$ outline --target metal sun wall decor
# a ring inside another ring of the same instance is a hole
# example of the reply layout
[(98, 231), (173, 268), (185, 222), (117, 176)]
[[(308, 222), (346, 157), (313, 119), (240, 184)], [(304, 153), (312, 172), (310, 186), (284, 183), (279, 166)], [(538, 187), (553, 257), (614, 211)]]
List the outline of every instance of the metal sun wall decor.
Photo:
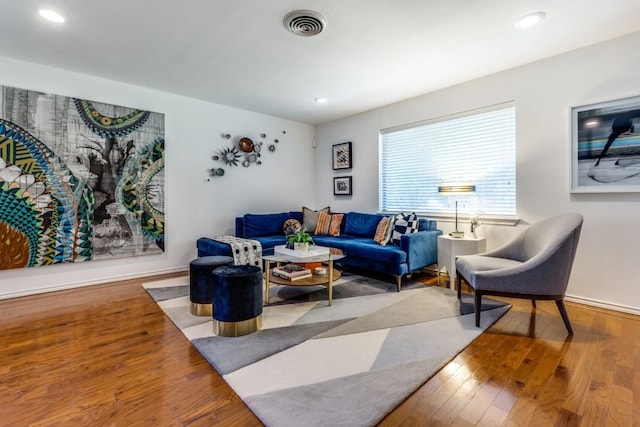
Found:
[(0, 270), (162, 253), (164, 249), (164, 114), (4, 86), (0, 87)]
[[(245, 136), (239, 138), (229, 146), (219, 150), (216, 154), (212, 156), (213, 160), (220, 163), (224, 166), (231, 167), (235, 167), (241, 165), (244, 167), (248, 167), (252, 165), (261, 165), (263, 150), (266, 144), (266, 151), (273, 153), (276, 149), (277, 145), (280, 141), (276, 137), (270, 144), (263, 141), (254, 142), (251, 138)], [(225, 169), (221, 166), (208, 169), (209, 177), (220, 177), (225, 174)], [(232, 135), (225, 133), (221, 135), (224, 140), (232, 140)], [(263, 140), (267, 139), (267, 133), (262, 133), (258, 136)], [(286, 131), (282, 131), (282, 135), (286, 134)], [(210, 178), (206, 179), (210, 182)]]

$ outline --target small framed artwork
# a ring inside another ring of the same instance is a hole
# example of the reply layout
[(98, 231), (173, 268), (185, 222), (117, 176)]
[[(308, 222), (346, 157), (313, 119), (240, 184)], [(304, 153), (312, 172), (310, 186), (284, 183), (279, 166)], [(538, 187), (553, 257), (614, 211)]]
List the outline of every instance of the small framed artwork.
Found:
[(572, 142), (572, 183), (571, 192), (576, 193), (620, 192), (640, 192), (640, 96), (632, 97), (571, 108)]
[(344, 169), (348, 169), (352, 168), (352, 142), (344, 142), (346, 143), (336, 144), (332, 146), (332, 151), (333, 169), (336, 170)]
[(352, 195), (352, 176), (345, 176), (343, 177), (334, 177), (334, 184), (333, 195)]

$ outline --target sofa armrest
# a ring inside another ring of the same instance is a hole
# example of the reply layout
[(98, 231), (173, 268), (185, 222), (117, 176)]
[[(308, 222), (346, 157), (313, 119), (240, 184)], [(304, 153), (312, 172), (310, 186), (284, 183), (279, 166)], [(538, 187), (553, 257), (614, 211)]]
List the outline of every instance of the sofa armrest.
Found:
[(407, 253), (407, 259), (408, 271), (411, 272), (430, 265), (437, 263), (437, 237), (442, 234), (442, 230), (427, 230), (401, 236), (400, 244), (400, 248)]
[(244, 217), (240, 216), (242, 217), (236, 217), (235, 220), (235, 236), (237, 237), (244, 238)]
[(196, 245), (197, 249), (197, 257), (210, 256), (232, 256), (230, 248), (228, 244), (216, 241), (205, 237), (197, 239)]

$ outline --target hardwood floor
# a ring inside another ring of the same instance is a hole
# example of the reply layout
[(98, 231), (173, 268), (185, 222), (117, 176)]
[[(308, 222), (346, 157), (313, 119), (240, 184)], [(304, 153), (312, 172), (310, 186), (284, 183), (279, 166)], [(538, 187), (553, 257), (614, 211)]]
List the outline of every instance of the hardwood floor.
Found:
[[(155, 279), (136, 280), (0, 301), (0, 426), (253, 426), (261, 423), (162, 312), (141, 287), (142, 282)], [(383, 420), (381, 426), (490, 426), (632, 425), (640, 419), (640, 317), (568, 303), (567, 308), (576, 335), (569, 337), (553, 302), (540, 302), (534, 312), (529, 301), (505, 299), (514, 305), (510, 311)], [(413, 277), (429, 285), (435, 285), (435, 277), (425, 273)]]

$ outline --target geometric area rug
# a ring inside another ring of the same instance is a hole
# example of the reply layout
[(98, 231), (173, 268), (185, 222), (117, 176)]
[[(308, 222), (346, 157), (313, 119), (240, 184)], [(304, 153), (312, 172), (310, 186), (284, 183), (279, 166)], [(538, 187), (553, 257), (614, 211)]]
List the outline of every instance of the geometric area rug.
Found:
[(400, 293), (396, 292), (393, 284), (366, 277), (345, 273), (334, 285), (333, 306), (327, 306), (326, 288), (322, 287), (275, 286), (270, 289), (270, 305), (264, 307), (262, 329), (252, 334), (240, 337), (222, 337), (213, 335), (212, 318), (192, 316), (189, 312), (188, 276), (142, 284), (149, 294), (190, 341), (266, 426), (371, 426), (376, 424), (510, 309), (510, 305), (484, 297), (480, 329), (475, 326), (472, 296), (464, 297), (460, 303), (455, 292), (445, 288), (425, 286), (416, 282), (404, 285)]

